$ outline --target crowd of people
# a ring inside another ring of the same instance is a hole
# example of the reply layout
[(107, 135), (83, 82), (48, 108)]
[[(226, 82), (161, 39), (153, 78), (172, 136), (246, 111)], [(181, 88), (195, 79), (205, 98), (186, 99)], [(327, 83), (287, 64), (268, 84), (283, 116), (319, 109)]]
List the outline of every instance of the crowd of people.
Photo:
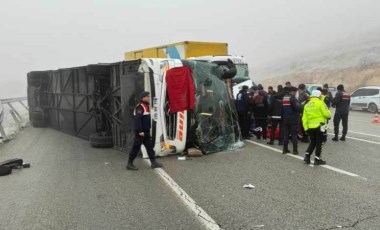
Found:
[[(274, 145), (277, 138), (279, 145), (283, 145), (283, 154), (291, 153), (297, 155), (299, 154), (298, 147), (298, 141), (309, 143), (304, 159), (305, 163), (310, 164), (310, 156), (315, 151), (314, 165), (322, 165), (327, 163), (321, 157), (323, 147), (327, 140), (327, 135), (328, 123), (331, 117), (330, 107), (335, 107), (335, 114), (333, 119), (334, 127), (334, 134), (333, 141), (345, 141), (348, 127), (348, 117), (350, 105), (350, 95), (344, 91), (344, 85), (338, 85), (335, 97), (333, 97), (327, 83), (309, 93), (305, 84), (301, 84), (297, 87), (293, 86), (290, 82), (286, 82), (285, 87), (278, 84), (276, 92), (271, 85), (266, 92), (262, 85), (255, 85), (250, 88), (244, 85), (236, 96), (236, 105), (241, 132), (243, 139), (249, 139), (256, 136), (258, 140), (263, 139), (269, 145)], [(339, 139), (339, 126), (342, 119), (343, 131)], [(289, 142), (292, 142), (292, 153), (289, 149)]]

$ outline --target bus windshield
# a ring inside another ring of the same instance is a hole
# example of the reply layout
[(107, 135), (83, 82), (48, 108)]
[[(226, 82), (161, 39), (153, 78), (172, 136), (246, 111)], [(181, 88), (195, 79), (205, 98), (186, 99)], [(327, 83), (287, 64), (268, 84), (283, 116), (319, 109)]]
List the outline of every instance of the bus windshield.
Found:
[(233, 82), (235, 83), (239, 83), (250, 79), (249, 76), (248, 64), (236, 64), (237, 73), (235, 77), (233, 78)]

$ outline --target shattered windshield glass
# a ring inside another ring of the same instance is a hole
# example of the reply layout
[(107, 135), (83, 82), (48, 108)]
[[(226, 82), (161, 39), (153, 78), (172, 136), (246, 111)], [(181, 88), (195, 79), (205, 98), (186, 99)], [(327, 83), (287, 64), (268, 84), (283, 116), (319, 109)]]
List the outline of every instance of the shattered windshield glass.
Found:
[(192, 125), (192, 131), (195, 136), (194, 144), (199, 146), (204, 153), (210, 153), (236, 149), (244, 145), (241, 139), (240, 130), (236, 111), (233, 105), (234, 101), (228, 97), (228, 95), (225, 84), (220, 78), (223, 73), (219, 68), (217, 64), (198, 61), (189, 61), (189, 66), (192, 70), (192, 73), (196, 89), (196, 105), (194, 111), (194, 121)]
[(234, 82), (239, 83), (251, 79), (249, 78), (249, 74), (248, 65), (246, 64), (236, 64), (237, 73), (235, 77), (233, 79)]

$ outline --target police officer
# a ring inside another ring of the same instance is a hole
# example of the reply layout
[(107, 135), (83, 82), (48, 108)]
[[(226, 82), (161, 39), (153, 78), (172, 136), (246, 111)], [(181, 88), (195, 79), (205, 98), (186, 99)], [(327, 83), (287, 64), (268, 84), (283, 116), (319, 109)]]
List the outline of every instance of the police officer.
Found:
[(131, 151), (129, 155), (129, 158), (127, 166), (127, 170), (139, 170), (133, 163), (134, 160), (137, 156), (142, 144), (144, 144), (151, 162), (151, 169), (162, 167), (162, 164), (158, 163), (155, 159), (155, 153), (153, 149), (153, 143), (150, 134), (151, 123), (150, 108), (149, 109), (150, 97), (149, 92), (145, 91), (140, 94), (141, 102), (136, 105), (134, 112), (134, 126), (135, 136), (133, 146)]
[(290, 87), (285, 87), (284, 89), (286, 93), (283, 98), (282, 102), (283, 120), (283, 129), (284, 139), (283, 154), (290, 153), (290, 151), (288, 148), (289, 139), (289, 135), (291, 135), (293, 146), (293, 154), (296, 155), (298, 154), (297, 141), (297, 134), (299, 122), (299, 114), (300, 108), (298, 100), (295, 97), (298, 89), (292, 86)]
[(250, 125), (250, 121), (251, 119), (248, 112), (249, 112), (250, 104), (250, 97), (247, 91), (248, 90), (248, 86), (244, 85), (237, 95), (236, 98), (236, 107), (238, 115), (239, 123), (241, 130), (241, 132), (243, 139), (248, 139), (253, 136), (249, 134)]
[(348, 117), (350, 105), (350, 95), (344, 90), (344, 86), (341, 84), (337, 86), (338, 93), (337, 91), (336, 95), (332, 101), (332, 105), (336, 108), (333, 121), (334, 123), (334, 134), (335, 134), (334, 138), (331, 139), (334, 141), (338, 141), (339, 127), (340, 122), (342, 119), (343, 130), (342, 134), (343, 134), (340, 139), (341, 141), (345, 141), (346, 133), (347, 135), (348, 125)]
[(310, 100), (305, 106), (304, 109), (302, 119), (303, 126), (310, 136), (311, 141), (306, 151), (304, 160), (306, 164), (310, 164), (310, 157), (315, 148), (315, 156), (314, 165), (321, 165), (326, 164), (326, 161), (322, 160), (321, 157), (323, 140), (324, 136), (323, 136), (325, 131), (321, 129), (327, 122), (327, 121), (331, 116), (330, 112), (323, 100), (321, 100), (321, 91), (315, 89), (312, 93)]

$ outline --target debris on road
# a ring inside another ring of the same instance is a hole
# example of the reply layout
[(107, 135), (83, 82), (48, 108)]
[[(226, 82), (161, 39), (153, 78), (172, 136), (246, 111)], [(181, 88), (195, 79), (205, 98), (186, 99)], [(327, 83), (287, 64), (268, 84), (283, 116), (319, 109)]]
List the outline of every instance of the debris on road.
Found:
[(201, 150), (193, 148), (189, 148), (187, 151), (188, 156), (193, 157), (199, 157), (203, 156), (203, 154)]
[(244, 184), (243, 188), (251, 189), (255, 188), (255, 186), (251, 184)]

